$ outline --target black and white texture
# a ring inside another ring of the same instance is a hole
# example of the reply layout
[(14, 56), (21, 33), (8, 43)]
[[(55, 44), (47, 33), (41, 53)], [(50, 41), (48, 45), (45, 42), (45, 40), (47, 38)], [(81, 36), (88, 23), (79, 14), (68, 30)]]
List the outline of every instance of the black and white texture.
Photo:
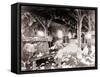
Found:
[(39, 7), (25, 6), (21, 6), (21, 69), (22, 71), (35, 70), (55, 69), (68, 68), (87, 67), (91, 67), (95, 66), (95, 10), (77, 9), (60, 8), (46, 7)]

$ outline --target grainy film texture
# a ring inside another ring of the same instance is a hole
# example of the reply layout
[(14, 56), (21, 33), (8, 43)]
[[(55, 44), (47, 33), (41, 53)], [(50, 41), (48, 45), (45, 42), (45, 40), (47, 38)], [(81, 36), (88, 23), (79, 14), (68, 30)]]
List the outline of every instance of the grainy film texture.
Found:
[(37, 70), (56, 69), (70, 68), (85, 67), (94, 67), (95, 65), (95, 10), (78, 9), (66, 8), (61, 8), (45, 7), (27, 6), (21, 6), (21, 69), (22, 71)]

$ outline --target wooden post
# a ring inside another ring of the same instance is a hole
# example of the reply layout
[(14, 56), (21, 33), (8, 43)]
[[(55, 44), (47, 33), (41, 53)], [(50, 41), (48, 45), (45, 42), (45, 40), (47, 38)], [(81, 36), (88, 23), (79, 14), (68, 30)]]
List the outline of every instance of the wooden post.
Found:
[(77, 28), (77, 35), (78, 43), (78, 47), (81, 48), (81, 25), (82, 27), (81, 18), (80, 10), (78, 10), (78, 15)]

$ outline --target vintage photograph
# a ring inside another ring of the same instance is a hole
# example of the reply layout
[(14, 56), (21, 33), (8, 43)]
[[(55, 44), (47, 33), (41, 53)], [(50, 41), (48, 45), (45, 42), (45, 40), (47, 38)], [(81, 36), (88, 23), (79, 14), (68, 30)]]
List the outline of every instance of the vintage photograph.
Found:
[(21, 6), (21, 71), (30, 71), (39, 70), (58, 69), (70, 68), (89, 67), (95, 67), (95, 25), (95, 10), (89, 9), (74, 8), (60, 7), (61, 8), (55, 7), (29, 6)]

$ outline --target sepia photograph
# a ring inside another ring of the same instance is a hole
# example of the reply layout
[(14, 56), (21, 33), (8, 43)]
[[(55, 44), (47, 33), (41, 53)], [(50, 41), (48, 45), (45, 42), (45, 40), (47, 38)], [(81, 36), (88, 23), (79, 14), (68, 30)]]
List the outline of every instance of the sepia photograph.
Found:
[(77, 68), (88, 67), (95, 67), (96, 59), (95, 60), (96, 56), (95, 54), (96, 52), (95, 46), (96, 47), (95, 39), (96, 35), (95, 31), (96, 31), (95, 27), (96, 23), (96, 10), (92, 9), (71, 8), (65, 7), (53, 7), (35, 6), (31, 6), (23, 5), (25, 6), (21, 6), (21, 71), (31, 71), (40, 70), (59, 69)]

